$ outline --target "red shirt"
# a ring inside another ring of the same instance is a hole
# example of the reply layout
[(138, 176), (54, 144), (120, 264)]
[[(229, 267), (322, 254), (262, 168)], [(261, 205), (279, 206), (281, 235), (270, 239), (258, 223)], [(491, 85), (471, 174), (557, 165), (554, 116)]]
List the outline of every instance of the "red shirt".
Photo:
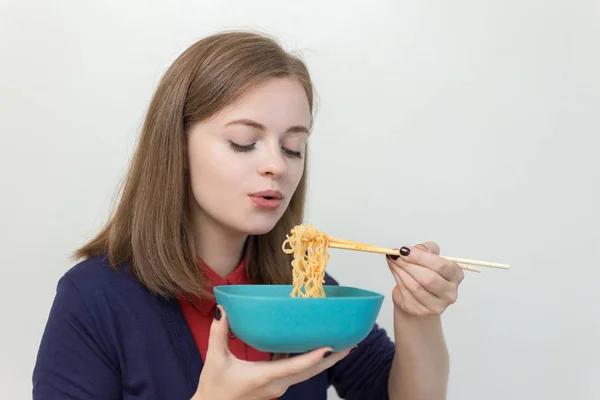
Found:
[[(214, 295), (209, 299), (203, 299), (197, 298), (191, 303), (180, 297), (178, 300), (184, 316), (199, 350), (203, 361), (205, 361), (208, 347), (208, 339), (216, 305), (214, 294), (213, 287), (219, 285), (251, 284), (252, 283), (247, 277), (245, 265), (245, 260), (225, 279), (220, 276), (205, 263), (200, 260), (200, 265), (203, 269), (209, 281), (211, 293)], [(272, 354), (259, 351), (246, 344), (229, 332), (229, 348), (233, 355), (242, 360), (256, 361), (272, 360)]]

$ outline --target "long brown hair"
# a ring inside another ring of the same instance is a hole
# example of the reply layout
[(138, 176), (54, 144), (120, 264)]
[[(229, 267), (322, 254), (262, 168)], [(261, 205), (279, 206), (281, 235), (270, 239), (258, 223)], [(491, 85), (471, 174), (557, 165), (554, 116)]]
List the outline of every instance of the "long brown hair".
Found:
[[(223, 32), (203, 39), (192, 45), (177, 58), (162, 78), (151, 101), (116, 210), (101, 231), (73, 254), (77, 260), (107, 254), (110, 264), (116, 268), (127, 263), (142, 285), (154, 294), (164, 297), (209, 295), (206, 278), (199, 267), (195, 253), (188, 204), (189, 179), (186, 169), (186, 144), (185, 135), (191, 126), (214, 115), (253, 86), (269, 78), (294, 76), (304, 86), (312, 115), (314, 102), (312, 82), (305, 64), (297, 57), (287, 52), (273, 39), (265, 35), (249, 32)], [(290, 256), (282, 252), (281, 246), (286, 234), (296, 225), (303, 222), (306, 191), (306, 156), (305, 171), (287, 209), (272, 231), (263, 235), (249, 237), (246, 245), (247, 269), (249, 277), (257, 283), (276, 284), (291, 284)]]

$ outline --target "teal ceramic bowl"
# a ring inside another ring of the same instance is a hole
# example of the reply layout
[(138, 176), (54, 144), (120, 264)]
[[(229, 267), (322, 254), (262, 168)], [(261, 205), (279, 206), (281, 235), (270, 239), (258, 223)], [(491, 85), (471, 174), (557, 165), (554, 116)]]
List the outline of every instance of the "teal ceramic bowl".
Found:
[(327, 298), (294, 298), (289, 296), (294, 286), (288, 285), (228, 285), (215, 287), (214, 291), (217, 303), (224, 306), (231, 332), (242, 341), (260, 351), (278, 353), (301, 353), (328, 346), (338, 351), (354, 346), (367, 337), (374, 325), (384, 298), (381, 294), (353, 287), (323, 285)]

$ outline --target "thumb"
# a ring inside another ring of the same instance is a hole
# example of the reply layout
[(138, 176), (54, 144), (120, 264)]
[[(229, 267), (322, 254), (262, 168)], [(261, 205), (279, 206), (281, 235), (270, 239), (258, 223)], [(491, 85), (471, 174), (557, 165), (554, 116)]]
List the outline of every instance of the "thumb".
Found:
[(433, 254), (438, 255), (440, 254), (440, 248), (438, 244), (432, 241), (425, 241), (413, 247), (416, 247), (421, 248), (420, 249)]
[(215, 314), (214, 319), (211, 325), (208, 343), (207, 358), (210, 356), (217, 356), (221, 357), (229, 354), (228, 339), (229, 328), (225, 312), (222, 306), (217, 305), (215, 309)]

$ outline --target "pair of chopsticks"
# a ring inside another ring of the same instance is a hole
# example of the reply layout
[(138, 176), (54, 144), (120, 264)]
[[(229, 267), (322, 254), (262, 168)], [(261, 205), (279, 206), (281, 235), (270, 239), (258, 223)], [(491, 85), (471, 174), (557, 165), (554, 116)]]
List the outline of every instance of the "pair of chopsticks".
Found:
[[(330, 248), (368, 252), (390, 255), (400, 256), (399, 250), (390, 249), (341, 239), (328, 237)], [(483, 267), (506, 269), (510, 269), (510, 265), (492, 262), (453, 257), (441, 256), (446, 259), (457, 263), (462, 269), (475, 272), (481, 272)]]

